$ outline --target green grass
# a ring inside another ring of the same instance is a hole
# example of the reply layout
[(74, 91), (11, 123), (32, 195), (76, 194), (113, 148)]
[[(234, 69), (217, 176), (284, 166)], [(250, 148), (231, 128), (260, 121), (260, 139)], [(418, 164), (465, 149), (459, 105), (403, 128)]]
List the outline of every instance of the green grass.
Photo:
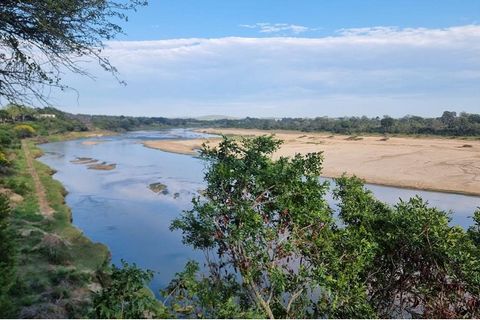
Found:
[[(33, 162), (45, 190), (49, 204), (55, 211), (53, 219), (48, 219), (42, 216), (39, 212), (38, 200), (35, 193), (33, 180), (28, 171), (24, 155), (22, 149), (14, 149), (15, 155), (13, 172), (2, 179), (3, 184), (29, 186), (23, 194), (24, 200), (13, 209), (12, 225), (15, 232), (18, 251), (17, 282), (12, 293), (12, 301), (16, 308), (14, 317), (25, 307), (32, 306), (47, 302), (55, 304), (64, 309), (68, 317), (85, 317), (88, 310), (89, 291), (86, 287), (94, 281), (96, 272), (104, 269), (109, 260), (109, 252), (106, 246), (91, 241), (78, 229), (71, 224), (71, 210), (65, 203), (66, 190), (60, 183), (52, 178), (53, 171), (47, 166), (37, 161)], [(28, 144), (32, 156), (41, 156), (41, 150), (30, 140)], [(83, 305), (83, 308), (71, 308), (71, 304)], [(80, 135), (68, 135), (67, 138)]]

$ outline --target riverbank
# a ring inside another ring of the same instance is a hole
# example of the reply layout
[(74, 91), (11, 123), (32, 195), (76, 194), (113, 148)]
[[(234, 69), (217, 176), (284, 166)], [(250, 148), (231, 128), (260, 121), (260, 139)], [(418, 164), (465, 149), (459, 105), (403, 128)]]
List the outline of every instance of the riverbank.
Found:
[[(391, 186), (480, 196), (480, 141), (442, 138), (421, 138), (399, 137), (333, 135), (329, 133), (307, 133), (288, 131), (272, 131), (241, 129), (200, 129), (200, 133), (221, 134), (235, 136), (255, 136), (267, 134), (274, 134), (285, 143), (273, 157), (292, 156), (297, 153), (324, 152), (324, 163), (323, 176), (332, 178), (339, 177), (344, 173), (353, 174), (365, 179), (368, 183)], [(160, 140), (143, 142), (146, 147), (158, 149), (169, 152), (195, 155), (203, 142), (212, 146), (217, 145), (220, 139), (194, 139), (192, 140)]]
[(108, 263), (110, 256), (108, 248), (101, 243), (94, 243), (72, 224), (72, 217), (70, 209), (65, 203), (65, 197), (67, 193), (62, 184), (51, 177), (55, 172), (50, 168), (34, 159), (43, 154), (36, 144), (51, 141), (59, 141), (90, 137), (97, 135), (103, 135), (107, 133), (80, 132), (23, 140), (21, 149), (12, 149), (14, 157), (12, 172), (1, 179), (15, 189), (24, 199), (13, 207), (11, 223), (18, 251), (16, 271), (17, 278), (14, 290), (11, 294), (12, 316), (25, 318), (65, 318), (86, 317), (91, 303), (91, 291), (99, 288), (98, 277)]

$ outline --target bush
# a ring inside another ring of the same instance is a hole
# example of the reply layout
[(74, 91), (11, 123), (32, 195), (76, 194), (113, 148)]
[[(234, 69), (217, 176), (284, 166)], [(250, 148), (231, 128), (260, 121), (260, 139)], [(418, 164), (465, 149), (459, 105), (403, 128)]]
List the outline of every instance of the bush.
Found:
[(0, 171), (3, 171), (3, 169), (10, 166), (10, 162), (7, 158), (5, 154), (1, 151), (0, 152)]
[(18, 138), (26, 138), (34, 136), (36, 132), (34, 128), (33, 128), (29, 125), (18, 125), (14, 127), (14, 131), (16, 134)]

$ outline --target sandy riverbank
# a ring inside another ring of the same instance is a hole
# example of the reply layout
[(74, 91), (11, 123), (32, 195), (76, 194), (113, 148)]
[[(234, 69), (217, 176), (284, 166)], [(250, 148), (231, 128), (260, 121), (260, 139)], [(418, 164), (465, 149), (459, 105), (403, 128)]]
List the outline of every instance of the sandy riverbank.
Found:
[[(250, 136), (275, 133), (277, 138), (284, 140), (284, 144), (274, 157), (285, 156), (292, 156), (296, 153), (304, 153), (323, 151), (325, 156), (323, 175), (327, 177), (338, 177), (345, 172), (359, 176), (370, 183), (427, 190), (441, 191), (475, 195), (480, 195), (480, 140), (471, 141), (456, 139), (393, 137), (386, 140), (378, 136), (364, 136), (355, 138), (342, 135), (332, 135), (328, 133), (310, 133), (279, 131), (270, 131), (239, 129), (208, 129), (201, 132), (234, 135)], [(207, 142), (211, 145), (218, 143), (218, 139), (195, 139), (191, 140), (176, 140), (144, 141), (145, 146), (171, 152), (187, 154), (195, 154), (203, 142)]]

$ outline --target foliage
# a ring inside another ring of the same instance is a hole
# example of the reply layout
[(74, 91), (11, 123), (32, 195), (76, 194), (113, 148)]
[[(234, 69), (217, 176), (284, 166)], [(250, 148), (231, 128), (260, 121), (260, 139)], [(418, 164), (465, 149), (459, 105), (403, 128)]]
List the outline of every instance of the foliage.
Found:
[[(12, 156), (12, 166), (7, 175), (0, 180), (1, 185), (11, 189), (23, 195), (23, 200), (15, 206), (9, 219), (11, 229), (15, 234), (15, 246), (17, 254), (16, 281), (7, 295), (12, 307), (8, 317), (45, 318), (85, 318), (92, 305), (90, 291), (87, 287), (95, 281), (95, 274), (106, 266), (109, 255), (106, 247), (98, 243), (94, 243), (85, 237), (83, 233), (71, 224), (71, 213), (64, 200), (65, 191), (61, 184), (51, 177), (52, 170), (45, 165), (34, 160), (34, 165), (45, 189), (49, 205), (56, 211), (52, 219), (46, 219), (38, 213), (38, 201), (33, 188), (33, 179), (28, 171), (24, 154), (21, 149), (7, 149)], [(37, 154), (41, 151), (36, 148), (34, 142), (30, 140), (26, 143), (32, 154)]]
[(26, 138), (34, 136), (36, 131), (29, 125), (21, 124), (23, 125), (16, 125), (13, 129), (18, 138)]
[[(342, 232), (359, 233), (365, 241), (375, 244), (372, 258), (359, 274), (360, 280), (368, 291), (368, 301), (380, 317), (402, 317), (409, 313), (415, 317), (440, 318), (479, 317), (480, 295), (480, 257), (478, 248), (462, 228), (449, 226), (450, 218), (446, 212), (430, 207), (418, 197), (412, 198), (408, 201), (401, 201), (392, 208), (387, 206), (375, 199), (371, 193), (363, 188), (363, 182), (357, 178), (343, 178), (337, 179), (338, 186), (334, 194), (340, 201), (340, 217), (345, 226)], [(353, 242), (354, 250), (362, 249)]]
[(476, 136), (480, 135), (480, 114), (475, 114), (461, 113), (458, 115), (454, 112), (445, 111), (441, 117), (433, 118), (425, 118), (417, 116), (409, 115), (398, 119), (387, 116), (381, 119), (379, 117), (369, 118), (365, 116), (361, 117), (349, 117), (331, 118), (327, 117), (305, 118), (293, 118), (271, 119), (248, 118), (237, 120), (218, 120), (209, 122), (207, 126), (273, 130), (299, 130), (308, 132), (315, 131), (320, 131), (351, 135), (352, 134), (381, 134), (388, 133), (392, 134), (425, 135), (459, 136)]
[(0, 45), (3, 49), (0, 55), (0, 95), (12, 102), (32, 102), (36, 101), (45, 102), (48, 98), (48, 91), (45, 87), (57, 87), (61, 89), (67, 88), (61, 82), (62, 71), (67, 70), (81, 74), (87, 73), (78, 63), (82, 58), (90, 57), (97, 61), (101, 67), (107, 71), (115, 73), (116, 71), (107, 58), (102, 55), (103, 41), (113, 39), (117, 34), (122, 33), (122, 29), (115, 21), (127, 21), (126, 11), (131, 10), (147, 3), (143, 0), (118, 1), (110, 0), (69, 0), (57, 1), (3, 0), (0, 9)]
[(205, 146), (200, 155), (210, 163), (205, 178), (208, 184), (205, 194), (207, 201), (203, 201), (199, 198), (194, 201), (194, 208), (172, 223), (172, 229), (181, 229), (184, 235), (184, 242), (198, 249), (208, 250), (216, 250), (218, 261), (209, 263), (210, 274), (215, 275), (217, 282), (233, 281), (237, 275), (241, 278), (241, 289), (242, 305), (252, 305), (267, 317), (305, 317), (307, 312), (308, 291), (316, 287), (315, 267), (308, 259), (304, 259), (305, 244), (315, 235), (320, 243), (329, 237), (329, 225), (333, 223), (331, 211), (323, 198), (328, 185), (319, 182), (318, 177), (320, 173), (322, 158), (320, 154), (310, 154), (304, 157), (298, 155), (292, 159), (282, 158), (276, 161), (271, 160), (270, 156), (279, 146), (281, 142), (271, 137), (264, 136), (253, 139), (245, 139), (240, 143), (225, 137), (219, 147), (211, 149)]
[(11, 211), (8, 198), (0, 193), (0, 318), (8, 317), (8, 313), (11, 308), (11, 304), (7, 294), (13, 285), (15, 278), (15, 260), (16, 254), (13, 235), (10, 226), (9, 226)]
[(206, 253), (206, 274), (202, 274), (195, 263), (189, 263), (184, 271), (176, 276), (165, 292), (166, 302), (178, 317), (266, 317), (325, 318), (404, 317), (480, 317), (480, 255), (478, 246), (480, 213), (475, 213), (476, 225), (467, 232), (458, 227), (450, 227), (448, 213), (429, 206), (418, 197), (403, 201), (392, 207), (377, 200), (358, 178), (344, 176), (336, 180), (334, 195), (338, 202), (339, 210), (337, 218), (324, 199), (328, 186), (318, 180), (321, 170), (322, 158), (320, 154), (298, 155), (291, 159), (283, 158), (272, 160), (271, 156), (281, 142), (271, 137), (263, 136), (238, 142), (225, 138), (218, 148), (205, 147), (200, 154), (207, 162), (205, 198), (194, 198), (193, 209), (172, 222), (172, 229), (181, 229), (185, 243)]
[(153, 272), (149, 270), (144, 271), (140, 269), (134, 264), (130, 265), (126, 262), (122, 260), (122, 267), (112, 266), (110, 278), (103, 286), (102, 291), (94, 296), (94, 312), (93, 317), (98, 318), (115, 318), (120, 319), (143, 318), (159, 316), (162, 311), (158, 302), (153, 296), (153, 294), (145, 289), (146, 284), (150, 282), (153, 276)]
[(17, 138), (10, 126), (4, 125), (0, 125), (0, 147), (3, 148), (8, 148), (13, 147), (16, 143)]
[(263, 313), (254, 306), (245, 305), (249, 301), (246, 299), (237, 299), (241, 292), (240, 287), (233, 277), (225, 278), (219, 277), (215, 274), (204, 275), (200, 270), (197, 262), (189, 261), (185, 267), (184, 271), (177, 273), (175, 277), (163, 293), (165, 297), (164, 302), (173, 315), (178, 317), (201, 318), (259, 318), (263, 317)]
[(1, 151), (0, 152), (0, 173), (6, 172), (5, 171), (5, 169), (11, 165), (10, 161), (7, 158), (5, 154)]

